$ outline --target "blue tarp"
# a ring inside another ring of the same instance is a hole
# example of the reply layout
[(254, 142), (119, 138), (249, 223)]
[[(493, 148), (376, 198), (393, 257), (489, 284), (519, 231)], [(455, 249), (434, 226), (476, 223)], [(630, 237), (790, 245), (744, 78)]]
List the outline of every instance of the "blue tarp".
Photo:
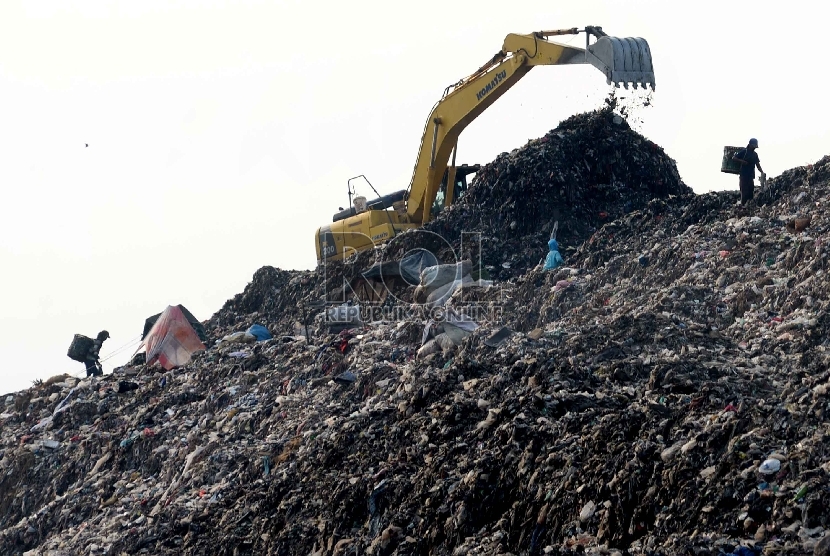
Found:
[(256, 337), (257, 341), (262, 341), (267, 340), (272, 338), (272, 336), (268, 330), (263, 325), (255, 324), (248, 328), (246, 332)]

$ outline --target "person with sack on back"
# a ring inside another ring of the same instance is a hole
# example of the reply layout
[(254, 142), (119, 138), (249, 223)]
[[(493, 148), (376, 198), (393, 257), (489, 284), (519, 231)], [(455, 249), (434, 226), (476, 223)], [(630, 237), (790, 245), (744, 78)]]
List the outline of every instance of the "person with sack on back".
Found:
[(87, 376), (103, 376), (103, 369), (99, 360), (99, 352), (104, 341), (109, 338), (109, 333), (105, 329), (99, 333), (89, 349), (86, 355), (85, 361)]
[(758, 147), (758, 142), (756, 138), (751, 138), (746, 148), (740, 150), (734, 154), (732, 160), (740, 164), (739, 179), (739, 184), (742, 206), (753, 199), (754, 193), (755, 166), (762, 173), (762, 181), (765, 175), (760, 165), (758, 154), (755, 152)]

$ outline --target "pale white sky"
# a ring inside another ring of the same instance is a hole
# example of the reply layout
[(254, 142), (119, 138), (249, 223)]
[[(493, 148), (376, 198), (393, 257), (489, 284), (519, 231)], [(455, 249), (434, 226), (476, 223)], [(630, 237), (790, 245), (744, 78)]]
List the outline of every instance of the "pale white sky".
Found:
[[(743, 145), (751, 135), (759, 138), (761, 163), (769, 175), (813, 161), (830, 152), (824, 29), (829, 9), (818, 1), (788, 3), (524, 0), (518, 3), (483, 1), (193, 1), (3, 1), (0, 5), (0, 277), (0, 393), (25, 388), (35, 379), (84, 369), (65, 355), (74, 332), (93, 336), (104, 327), (113, 335), (101, 351), (103, 356), (139, 337), (145, 317), (181, 302), (203, 321), (244, 288), (261, 265), (304, 270), (315, 265), (313, 233), (347, 202), (346, 180), (365, 173), (382, 194), (408, 186), (425, 119), (445, 87), (474, 70), (496, 53), (507, 33), (600, 25), (612, 36), (643, 36), (652, 48), (657, 84), (653, 107), (641, 113), (641, 131), (676, 159), (683, 179), (699, 193), (737, 187), (737, 178), (719, 173), (723, 145)], [(544, 133), (572, 114), (596, 108), (609, 90), (600, 71), (587, 67), (537, 67), (461, 135), (458, 162), (483, 163)], [(104, 363), (106, 372), (126, 361), (135, 347)], [(561, 40), (584, 45), (584, 35)]]

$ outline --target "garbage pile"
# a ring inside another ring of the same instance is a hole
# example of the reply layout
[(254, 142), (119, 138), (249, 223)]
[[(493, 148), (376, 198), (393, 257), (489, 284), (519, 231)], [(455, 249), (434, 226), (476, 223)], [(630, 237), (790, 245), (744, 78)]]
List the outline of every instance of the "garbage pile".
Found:
[[(458, 201), (424, 226), (423, 230), (437, 234), (458, 250), (462, 232), (480, 232), (482, 236), (481, 253), (492, 277), (505, 280), (519, 275), (536, 266), (543, 257), (553, 224), (559, 222), (558, 241), (566, 248), (575, 249), (601, 226), (635, 210), (641, 209), (653, 198), (693, 195), (692, 190), (682, 182), (674, 162), (661, 147), (631, 129), (626, 119), (618, 113), (616, 97), (608, 98), (604, 108), (568, 118), (544, 136), (508, 153), (503, 153), (476, 173), (468, 192)], [(389, 249), (396, 257), (412, 247), (412, 241), (423, 242), (426, 234), (417, 232), (403, 235)], [(434, 246), (443, 251), (452, 251), (438, 240)], [(451, 262), (452, 256), (445, 256), (445, 262)]]
[[(63, 375), (0, 398), (0, 543), (4, 554), (46, 556), (85, 554), (351, 555), (732, 554), (827, 554), (830, 549), (830, 349), (827, 245), (830, 240), (830, 157), (772, 179), (754, 207), (740, 207), (737, 191), (657, 199), (601, 227), (554, 271), (534, 269), (509, 282), (496, 282), (477, 297), (493, 318), (448, 321), (429, 339), (435, 314), (369, 322), (333, 333), (323, 325), (318, 307), (306, 333), (295, 333), (299, 301), (323, 297), (336, 281), (314, 273), (261, 269), (247, 288), (204, 324), (214, 341), (184, 366), (170, 370), (138, 363), (103, 376), (80, 380)], [(441, 342), (459, 328), (458, 341)], [(447, 306), (461, 307), (453, 292)]]
[(317, 272), (284, 270), (268, 266), (259, 269), (243, 292), (228, 300), (206, 325), (207, 332), (214, 337), (221, 337), (244, 329), (260, 321), (268, 322), (276, 335), (299, 335), (305, 332), (305, 325), (309, 323), (319, 328), (321, 321), (320, 307), (323, 303), (348, 302), (350, 292), (348, 284), (368, 266), (371, 253), (361, 253), (358, 262), (343, 263), (329, 262)]
[[(314, 293), (320, 290), (325, 277), (317, 273), (290, 271), (267, 266), (259, 269), (243, 292), (228, 300), (223, 306), (211, 319), (205, 328), (214, 337), (231, 333), (237, 330), (243, 330), (254, 323), (257, 319), (277, 325), (279, 334), (290, 334), (293, 330), (293, 322), (301, 319), (303, 302), (311, 303), (314, 297)], [(327, 266), (331, 269), (343, 267), (335, 263)]]

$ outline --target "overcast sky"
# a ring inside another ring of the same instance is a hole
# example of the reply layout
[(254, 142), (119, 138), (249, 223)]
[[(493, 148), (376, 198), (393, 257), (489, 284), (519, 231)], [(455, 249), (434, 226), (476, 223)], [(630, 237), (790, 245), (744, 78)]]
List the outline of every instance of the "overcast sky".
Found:
[[(817, 1), (788, 3), (524, 0), (519, 3), (480, 1), (195, 1), (3, 0), (0, 4), (0, 276), (0, 393), (26, 388), (35, 379), (84, 369), (65, 355), (73, 334), (111, 331), (101, 355), (130, 346), (104, 363), (107, 372), (129, 360), (146, 317), (181, 302), (203, 321), (244, 288), (258, 268), (309, 269), (315, 265), (313, 233), (347, 202), (346, 179), (364, 173), (382, 194), (408, 187), (426, 117), (446, 86), (471, 73), (499, 50), (506, 33), (599, 25), (610, 35), (644, 37), (652, 49), (657, 85), (653, 106), (639, 113), (639, 131), (662, 146), (677, 162), (682, 178), (697, 192), (737, 188), (737, 177), (719, 173), (722, 149), (758, 137), (761, 162), (769, 176), (816, 160), (830, 151), (824, 39), (828, 8)], [(484, 163), (547, 132), (570, 115), (598, 107), (608, 91), (603, 75), (591, 67), (538, 67), (467, 128), (459, 143), (458, 163)], [(584, 35), (561, 40), (584, 46)]]

